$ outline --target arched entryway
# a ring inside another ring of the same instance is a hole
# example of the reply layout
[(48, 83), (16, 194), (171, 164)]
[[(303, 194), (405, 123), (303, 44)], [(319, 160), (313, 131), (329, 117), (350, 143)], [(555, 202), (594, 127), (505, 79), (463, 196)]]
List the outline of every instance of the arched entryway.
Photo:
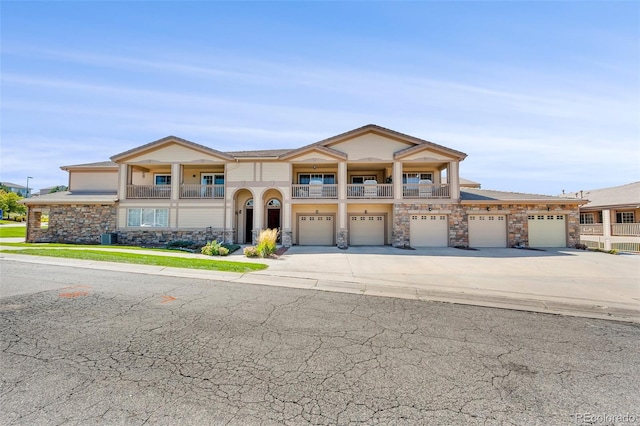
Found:
[(281, 203), (277, 198), (273, 198), (268, 201), (266, 205), (267, 213), (267, 228), (274, 229), (281, 229)]
[(253, 223), (254, 219), (253, 214), (253, 208), (254, 202), (252, 198), (246, 201), (244, 208), (245, 213), (244, 224), (244, 242), (251, 244), (253, 237)]

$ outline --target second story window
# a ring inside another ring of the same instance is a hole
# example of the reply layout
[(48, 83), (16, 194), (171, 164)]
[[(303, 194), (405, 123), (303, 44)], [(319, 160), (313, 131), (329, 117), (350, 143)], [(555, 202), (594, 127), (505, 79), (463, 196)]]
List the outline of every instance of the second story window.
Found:
[(335, 184), (335, 174), (321, 174), (323, 173), (305, 174), (298, 174), (298, 180), (299, 184), (308, 184), (312, 182), (321, 182), (324, 184)]
[(403, 183), (407, 184), (408, 183), (419, 183), (421, 179), (422, 180), (429, 180), (433, 182), (433, 177), (432, 173), (403, 173)]
[(155, 185), (170, 185), (171, 183), (171, 175), (169, 174), (156, 174), (154, 177), (155, 181)]

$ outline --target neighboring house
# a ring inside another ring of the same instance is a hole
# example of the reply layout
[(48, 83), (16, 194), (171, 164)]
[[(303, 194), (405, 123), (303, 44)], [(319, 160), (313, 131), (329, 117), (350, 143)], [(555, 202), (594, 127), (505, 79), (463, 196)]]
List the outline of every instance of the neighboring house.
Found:
[[(261, 229), (280, 228), (282, 245), (324, 245), (345, 248), (351, 245), (392, 245), (396, 247), (435, 247), (458, 246), (488, 247), (533, 246), (573, 247), (579, 240), (579, 206), (584, 200), (548, 196), (481, 190), (474, 181), (461, 186), (459, 165), (467, 156), (462, 152), (375, 125), (369, 125), (296, 149), (224, 152), (172, 136), (161, 139), (113, 156), (110, 161), (61, 167), (69, 173), (69, 191), (24, 200), (29, 207), (27, 242), (64, 241), (98, 243), (103, 233), (116, 233), (119, 244), (155, 244), (176, 240), (204, 241), (215, 239), (239, 243), (254, 243)], [(40, 228), (41, 214), (49, 214), (49, 227)]]
[(44, 188), (41, 188), (39, 192), (37, 193), (31, 194), (34, 196), (38, 196), (50, 194), (52, 190), (59, 188), (60, 188), (64, 189), (66, 187), (59, 185), (55, 186), (52, 186)]
[(621, 186), (570, 193), (578, 199), (583, 198), (590, 201), (580, 208), (580, 242), (590, 247), (608, 250), (615, 249), (619, 250), (640, 252), (640, 181)]
[(24, 186), (9, 182), (0, 182), (0, 183), (8, 188), (10, 192), (13, 192), (18, 194), (23, 197), (31, 196), (31, 194), (32, 188), (28, 188)]

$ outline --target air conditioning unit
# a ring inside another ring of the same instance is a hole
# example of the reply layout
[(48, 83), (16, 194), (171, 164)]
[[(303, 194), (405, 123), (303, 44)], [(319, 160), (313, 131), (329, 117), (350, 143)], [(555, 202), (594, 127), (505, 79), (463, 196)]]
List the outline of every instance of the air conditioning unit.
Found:
[(105, 233), (101, 234), (101, 245), (112, 245), (117, 244), (117, 233)]

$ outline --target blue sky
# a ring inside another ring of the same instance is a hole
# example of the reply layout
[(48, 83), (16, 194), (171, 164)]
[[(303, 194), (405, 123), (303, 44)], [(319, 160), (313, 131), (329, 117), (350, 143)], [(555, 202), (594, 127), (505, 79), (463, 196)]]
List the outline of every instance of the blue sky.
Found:
[(68, 182), (59, 166), (108, 160), (110, 156), (171, 134), (224, 151), (299, 147), (371, 123), (377, 124), (468, 153), (460, 175), (482, 183), (483, 188), (549, 194), (619, 185), (640, 180), (640, 2), (158, 2), (57, 2), (1, 1), (1, 180), (25, 185), (31, 175), (30, 187), (41, 188)]

